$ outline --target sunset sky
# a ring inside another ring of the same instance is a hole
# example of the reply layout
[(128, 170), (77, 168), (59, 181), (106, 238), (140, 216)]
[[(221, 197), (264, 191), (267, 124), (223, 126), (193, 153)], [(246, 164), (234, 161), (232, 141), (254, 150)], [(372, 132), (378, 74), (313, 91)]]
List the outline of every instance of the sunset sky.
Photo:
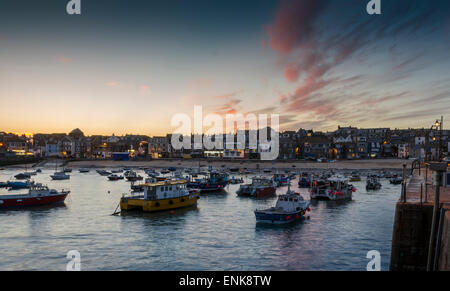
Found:
[(365, 11), (367, 0), (329, 1), (312, 0), (286, 1), (262, 0), (183, 0), (158, 1), (116, 0), (82, 0), (82, 15), (67, 15), (65, 8), (67, 0), (12, 1), (1, 1), (0, 16), (0, 131), (25, 132), (67, 132), (78, 127), (88, 134), (137, 133), (149, 135), (161, 135), (172, 131), (170, 120), (174, 113), (192, 114), (194, 105), (203, 105), (205, 112), (226, 113), (279, 113), (282, 129), (334, 130), (339, 125), (343, 126), (404, 128), (413, 127), (428, 127), (442, 115), (450, 123), (450, 1), (399, 0), (395, 1), (382, 0), (382, 15), (368, 15)]

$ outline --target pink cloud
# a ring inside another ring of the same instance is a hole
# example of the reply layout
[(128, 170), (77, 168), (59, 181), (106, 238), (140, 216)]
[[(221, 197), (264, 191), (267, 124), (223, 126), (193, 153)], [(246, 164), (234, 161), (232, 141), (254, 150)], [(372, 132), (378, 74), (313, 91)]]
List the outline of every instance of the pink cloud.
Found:
[(273, 23), (267, 27), (267, 33), (269, 37), (269, 44), (273, 50), (281, 54), (290, 54), (294, 49), (299, 48), (301, 44), (307, 42), (313, 33), (313, 24), (323, 10), (327, 6), (325, 1), (312, 0), (296, 1), (289, 1), (283, 0), (276, 15)]
[(72, 59), (62, 56), (59, 56), (58, 59), (59, 62), (65, 64), (67, 64), (72, 63)]
[(299, 69), (293, 66), (295, 65), (290, 64), (285, 68), (285, 72), (284, 75), (287, 81), (288, 80), (290, 82), (294, 82), (298, 81), (300, 74)]
[(116, 81), (112, 81), (105, 84), (111, 87), (117, 87), (121, 84), (120, 83)]

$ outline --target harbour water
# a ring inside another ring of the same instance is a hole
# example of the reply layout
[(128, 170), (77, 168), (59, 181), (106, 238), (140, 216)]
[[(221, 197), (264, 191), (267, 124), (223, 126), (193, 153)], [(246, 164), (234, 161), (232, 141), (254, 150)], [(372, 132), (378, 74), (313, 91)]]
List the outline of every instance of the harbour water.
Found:
[[(351, 182), (358, 189), (353, 195), (353, 201), (343, 202), (320, 201), (311, 203), (309, 217), (295, 224), (283, 226), (256, 225), (253, 210), (274, 205), (276, 198), (257, 200), (235, 196), (239, 185), (229, 185), (223, 194), (202, 194), (196, 208), (178, 210), (173, 213), (112, 215), (122, 194), (129, 191), (130, 183), (124, 180), (109, 181), (92, 170), (88, 173), (79, 173), (75, 168), (69, 181), (51, 181), (49, 176), (55, 170), (47, 168), (32, 178), (52, 188), (72, 190), (64, 206), (14, 210), (0, 210), (0, 270), (65, 270), (68, 262), (66, 255), (69, 250), (77, 250), (81, 255), (81, 270), (365, 270), (369, 261), (366, 257), (368, 251), (375, 250), (381, 253), (381, 270), (389, 270), (389, 265), (395, 203), (400, 195), (400, 185), (391, 185), (387, 179), (381, 179), (382, 187), (379, 191), (365, 191), (365, 178), (360, 182)], [(16, 169), (0, 170), (0, 181), (7, 181), (20, 171)], [(22, 193), (28, 190), (10, 191), (0, 188), (0, 194)], [(278, 194), (286, 192), (286, 187), (276, 189)], [(302, 195), (309, 200), (306, 189), (301, 189)], [(292, 182), (292, 189), (297, 190), (297, 179)], [(248, 182), (251, 175), (243, 177)]]

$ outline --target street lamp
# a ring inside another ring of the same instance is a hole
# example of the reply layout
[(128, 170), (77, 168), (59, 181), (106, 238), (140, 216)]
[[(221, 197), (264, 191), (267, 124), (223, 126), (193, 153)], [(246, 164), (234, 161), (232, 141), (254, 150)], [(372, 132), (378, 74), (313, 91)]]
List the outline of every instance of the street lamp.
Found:
[[(441, 158), (441, 150), (442, 146), (441, 143), (442, 139), (443, 121), (443, 117), (442, 115), (440, 120), (436, 120), (434, 124), (431, 126), (431, 130), (434, 130), (439, 131), (439, 141), (438, 146), (437, 157), (440, 162)], [(432, 139), (434, 141), (436, 141), (436, 137), (434, 135)]]

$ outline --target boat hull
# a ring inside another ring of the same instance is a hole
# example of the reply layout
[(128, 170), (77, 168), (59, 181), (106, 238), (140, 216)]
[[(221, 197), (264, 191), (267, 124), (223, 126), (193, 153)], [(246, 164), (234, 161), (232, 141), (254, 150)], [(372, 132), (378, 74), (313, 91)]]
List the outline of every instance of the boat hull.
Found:
[(2, 199), (0, 196), (0, 208), (13, 207), (25, 207), (38, 206), (54, 204), (63, 203), (69, 193), (63, 193), (63, 194), (47, 196), (37, 197), (26, 197), (29, 195), (18, 195), (13, 198)]
[(276, 195), (276, 188), (274, 187), (267, 187), (263, 188), (258, 188), (254, 190), (246, 191), (238, 191), (238, 196), (249, 197), (260, 198), (271, 197)]
[(269, 213), (262, 211), (255, 211), (256, 221), (257, 223), (276, 224), (285, 224), (294, 222), (299, 220), (303, 218), (305, 214), (304, 210), (301, 211), (289, 213)]
[(175, 198), (155, 200), (149, 200), (129, 198), (122, 198), (120, 203), (121, 211), (127, 211), (134, 210), (146, 212), (152, 212), (165, 211), (192, 206), (197, 204), (197, 200), (199, 199), (198, 192), (184, 196)]

